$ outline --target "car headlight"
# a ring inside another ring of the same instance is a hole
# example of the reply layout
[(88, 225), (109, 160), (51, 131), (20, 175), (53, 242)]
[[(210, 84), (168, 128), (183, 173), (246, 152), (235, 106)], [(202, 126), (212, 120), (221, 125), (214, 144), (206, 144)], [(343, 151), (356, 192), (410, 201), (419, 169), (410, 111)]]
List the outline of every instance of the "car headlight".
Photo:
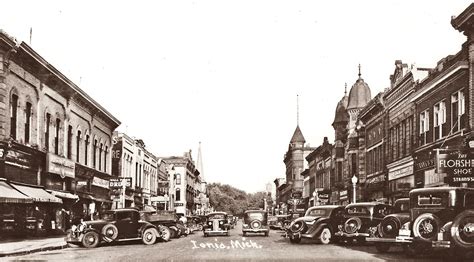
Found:
[(83, 232), (86, 228), (86, 224), (85, 223), (81, 223), (78, 227), (78, 231), (81, 232)]
[(243, 224), (243, 227), (246, 228), (248, 227), (248, 224)]
[(208, 223), (209, 226), (212, 226), (212, 222), (210, 220)]
[(223, 223), (223, 221), (218, 221), (220, 222), (218, 223), (222, 225)]

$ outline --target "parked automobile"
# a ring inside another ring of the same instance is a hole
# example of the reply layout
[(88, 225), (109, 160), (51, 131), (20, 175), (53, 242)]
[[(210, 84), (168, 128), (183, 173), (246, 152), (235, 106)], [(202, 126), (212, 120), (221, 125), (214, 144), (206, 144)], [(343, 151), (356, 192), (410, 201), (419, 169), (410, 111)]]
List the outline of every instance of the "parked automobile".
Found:
[(278, 220), (276, 216), (268, 216), (268, 224), (270, 229), (276, 229), (277, 224)]
[(97, 220), (81, 222), (79, 225), (73, 225), (71, 229), (67, 231), (67, 235), (64, 240), (68, 243), (80, 245), (87, 248), (92, 248), (96, 247), (102, 242), (110, 242), (137, 239), (141, 239), (144, 244), (149, 245), (154, 244), (160, 235), (156, 226), (146, 221), (140, 220), (140, 215), (138, 210), (131, 208), (124, 208), (103, 212), (101, 219)]
[(289, 218), (289, 215), (276, 215), (276, 217), (277, 221), (275, 226), (273, 227), (276, 229), (280, 230), (284, 230), (287, 225), (291, 222)]
[(319, 206), (311, 207), (306, 211), (305, 216), (293, 220), (287, 230), (287, 235), (292, 243), (299, 243), (302, 238), (312, 239), (316, 239), (323, 244), (328, 244), (334, 239), (333, 234), (338, 230), (338, 225), (344, 222), (344, 207), (337, 205), (325, 205)]
[(206, 221), (207, 221), (204, 227), (203, 226), (203, 231), (204, 237), (206, 237), (212, 235), (224, 235), (229, 236), (230, 225), (228, 224), (227, 213), (225, 212), (212, 212), (207, 215)]
[(265, 237), (269, 235), (268, 216), (268, 215), (267, 211), (261, 210), (248, 210), (244, 212), (242, 229), (243, 235), (244, 236), (246, 236), (248, 232), (249, 233), (264, 233)]
[(366, 240), (369, 242), (374, 242), (377, 251), (382, 252), (388, 252), (392, 243), (396, 242), (396, 238), (398, 235), (401, 228), (405, 223), (410, 221), (409, 198), (402, 198), (395, 201), (393, 213), (385, 216), (378, 226), (377, 233), (376, 237), (367, 238)]
[(187, 221), (186, 226), (188, 229), (190, 233), (192, 233), (197, 230), (198, 230), (198, 224), (196, 222), (196, 218), (193, 216), (187, 216)]
[(365, 242), (367, 237), (373, 237), (377, 231), (378, 224), (381, 222), (386, 215), (393, 213), (393, 206), (376, 202), (362, 202), (358, 203), (353, 203), (345, 206), (344, 217), (345, 222), (337, 226), (339, 231), (334, 235), (343, 241), (350, 241), (355, 240), (359, 242)]
[(404, 239), (409, 243), (404, 247), (408, 255), (414, 255), (430, 251), (434, 249), (442, 249), (451, 251), (447, 253), (454, 259), (458, 256), (465, 257), (474, 255), (474, 188), (447, 187), (438, 187), (434, 188), (421, 188), (410, 191), (410, 221), (404, 225), (397, 238)]
[[(171, 238), (178, 238), (184, 234), (183, 228), (180, 224), (179, 220), (175, 212), (173, 211), (158, 210), (154, 212), (150, 211), (141, 211), (140, 216), (142, 220), (147, 221), (160, 228), (162, 232), (163, 237), (161, 238), (165, 241), (167, 241)], [(168, 234), (168, 230), (169, 232), (169, 237)]]

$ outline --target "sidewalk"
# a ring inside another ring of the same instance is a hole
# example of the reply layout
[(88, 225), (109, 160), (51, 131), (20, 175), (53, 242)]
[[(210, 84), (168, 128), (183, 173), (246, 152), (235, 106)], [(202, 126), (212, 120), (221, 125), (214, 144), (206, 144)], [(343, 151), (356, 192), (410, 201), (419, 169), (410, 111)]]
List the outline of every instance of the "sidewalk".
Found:
[(18, 239), (0, 240), (0, 257), (20, 255), (43, 251), (58, 249), (66, 248), (67, 244), (64, 240), (64, 236), (56, 236), (52, 237), (38, 238)]

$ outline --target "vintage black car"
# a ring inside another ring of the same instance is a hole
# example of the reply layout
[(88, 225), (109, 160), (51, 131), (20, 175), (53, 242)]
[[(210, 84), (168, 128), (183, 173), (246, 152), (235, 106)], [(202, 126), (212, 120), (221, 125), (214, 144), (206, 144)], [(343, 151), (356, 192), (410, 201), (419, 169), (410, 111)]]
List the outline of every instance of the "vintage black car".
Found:
[(93, 248), (98, 246), (102, 241), (106, 242), (121, 241), (126, 240), (141, 239), (144, 244), (149, 245), (154, 244), (159, 236), (160, 237), (157, 227), (148, 222), (140, 220), (140, 215), (138, 210), (131, 208), (124, 208), (107, 211), (103, 214), (100, 220), (86, 221), (82, 222), (78, 225), (73, 225), (72, 227), (67, 233), (65, 240), (68, 243), (80, 245), (87, 248)]
[(179, 238), (180, 236), (185, 234), (185, 229), (181, 222), (179, 221), (178, 217), (174, 211), (156, 210), (158, 211), (140, 211), (140, 218), (145, 221), (149, 222), (156, 226), (162, 233), (162, 240), (167, 241), (171, 238)]
[(235, 226), (234, 220), (234, 216), (232, 215), (228, 215), (228, 222), (230, 226), (230, 227), (232, 230)]
[(213, 212), (208, 214), (206, 219), (206, 223), (203, 227), (203, 231), (204, 237), (206, 237), (212, 235), (224, 235), (229, 236), (230, 225), (228, 224), (227, 213), (225, 212)]
[(304, 217), (298, 218), (292, 221), (287, 231), (287, 235), (292, 243), (299, 243), (302, 238), (312, 239), (316, 239), (323, 244), (329, 244), (333, 238), (333, 234), (338, 230), (338, 225), (344, 222), (344, 207), (337, 205), (325, 205), (321, 206), (310, 207), (306, 212)]
[(265, 236), (268, 236), (270, 230), (268, 224), (268, 215), (267, 211), (261, 210), (248, 210), (244, 212), (242, 228), (243, 236), (246, 236), (248, 232), (249, 233), (264, 233)]
[(474, 252), (474, 188), (446, 187), (437, 187), (435, 188), (421, 188), (410, 191), (410, 221), (404, 225), (397, 238), (404, 239), (408, 242), (405, 249), (408, 255), (414, 255), (426, 252), (435, 249), (444, 249), (448, 250), (450, 255), (455, 256), (472, 256)]
[(344, 217), (345, 221), (343, 224), (338, 225), (339, 231), (335, 233), (335, 237), (340, 237), (340, 240), (347, 241), (355, 240), (359, 242), (365, 242), (366, 238), (375, 236), (378, 225), (386, 215), (393, 213), (393, 206), (376, 202), (362, 202), (358, 203), (354, 203), (350, 204), (345, 207)]
[(388, 252), (392, 243), (397, 242), (396, 237), (397, 237), (402, 226), (403, 225), (410, 220), (409, 198), (402, 198), (395, 201), (393, 213), (385, 216), (377, 228), (377, 233), (375, 237), (365, 239), (369, 242), (374, 242), (376, 249), (380, 252)]
[(289, 220), (289, 215), (283, 215), (279, 214), (281, 215), (276, 215), (276, 221), (277, 219), (275, 226), (274, 224), (274, 229), (281, 230), (285, 230), (285, 229), (291, 222), (290, 218)]

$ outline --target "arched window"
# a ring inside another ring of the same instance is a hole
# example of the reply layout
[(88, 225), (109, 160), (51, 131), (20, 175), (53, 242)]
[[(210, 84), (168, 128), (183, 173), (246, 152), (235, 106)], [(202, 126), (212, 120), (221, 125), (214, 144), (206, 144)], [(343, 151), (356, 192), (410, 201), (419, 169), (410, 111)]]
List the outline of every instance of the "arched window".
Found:
[(106, 145), (104, 152), (104, 172), (107, 172), (107, 156), (108, 148)]
[(84, 163), (87, 167), (88, 163), (88, 146), (90, 142), (89, 139), (90, 136), (88, 135), (86, 135), (85, 139), (85, 143), (84, 147), (85, 149), (84, 151), (85, 153)]
[(80, 163), (80, 145), (81, 135), (81, 131), (79, 130), (77, 131), (76, 142), (76, 162)]
[(98, 159), (99, 163), (98, 170), (100, 171), (102, 167), (102, 155), (103, 145), (104, 144), (100, 143), (99, 152), (99, 161)]
[(55, 127), (55, 136), (54, 153), (57, 155), (59, 155), (59, 143), (60, 129), (60, 125), (61, 121), (58, 117), (56, 120)]
[(181, 195), (180, 188), (177, 188), (176, 191), (176, 201), (180, 201), (181, 197)]
[(97, 167), (96, 166), (96, 157), (97, 145), (97, 141), (95, 138), (93, 146), (93, 168)]
[(49, 141), (50, 125), (51, 116), (48, 112), (46, 115), (45, 124), (45, 145), (46, 151), (50, 152), (49, 151)]
[(29, 143), (30, 142), (31, 124), (32, 106), (32, 104), (28, 102), (26, 103), (25, 114), (25, 143)]
[(72, 143), (73, 133), (72, 126), (70, 125), (68, 126), (67, 143), (67, 157), (68, 159), (72, 159)]
[(17, 114), (18, 100), (18, 96), (14, 94), (11, 96), (10, 111), (11, 118), (10, 125), (10, 137), (16, 140), (17, 136), (16, 137), (17, 131)]
[(176, 184), (179, 185), (181, 184), (181, 174), (177, 173), (176, 176)]

